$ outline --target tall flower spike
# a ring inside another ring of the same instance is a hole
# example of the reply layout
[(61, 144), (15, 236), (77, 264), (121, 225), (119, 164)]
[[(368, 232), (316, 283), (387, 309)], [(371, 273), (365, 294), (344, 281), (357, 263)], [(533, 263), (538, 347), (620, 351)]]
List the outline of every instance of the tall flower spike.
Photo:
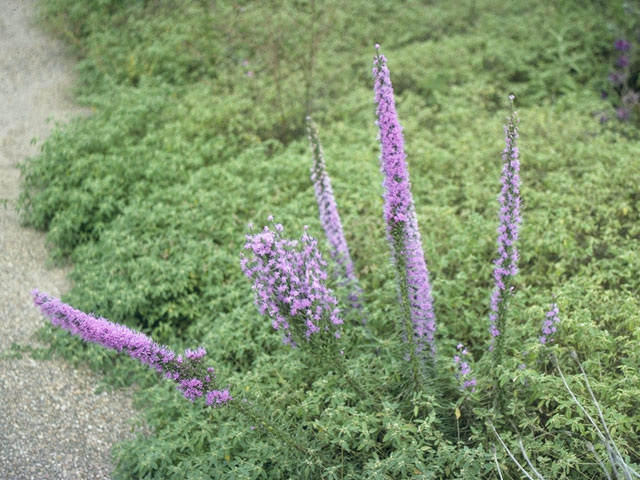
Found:
[(491, 298), (490, 309), (490, 333), (493, 340), (489, 349), (493, 350), (495, 341), (500, 345), (505, 326), (505, 306), (507, 297), (513, 289), (511, 283), (518, 271), (517, 263), (519, 258), (517, 244), (521, 220), (520, 211), (521, 202), (520, 195), (520, 170), (519, 151), (517, 145), (517, 114), (513, 108), (514, 95), (509, 95), (511, 113), (507, 119), (507, 124), (504, 128), (505, 134), (505, 148), (502, 155), (503, 165), (501, 182), (502, 188), (498, 199), (500, 207), (497, 246), (497, 258), (494, 262), (494, 279), (495, 283)]
[(436, 326), (428, 271), (423, 252), (412, 195), (401, 127), (398, 120), (392, 86), (386, 58), (377, 52), (373, 64), (374, 90), (381, 151), (380, 162), (383, 175), (384, 199), (384, 216), (393, 259), (399, 273), (399, 293), (400, 301), (408, 315), (411, 324), (404, 327), (409, 338), (408, 331), (412, 329), (412, 338), (409, 337), (417, 355), (428, 347), (435, 357), (435, 346), (434, 335)]
[(320, 220), (331, 248), (331, 257), (340, 268), (340, 272), (344, 279), (342, 284), (349, 287), (349, 300), (352, 308), (357, 309), (361, 308), (360, 300), (362, 291), (355, 273), (353, 263), (349, 251), (333, 192), (330, 178), (327, 173), (322, 148), (319, 140), (317, 126), (309, 115), (307, 119), (307, 129), (312, 155), (311, 179), (313, 183), (319, 211)]
[(215, 388), (215, 376), (213, 367), (206, 368), (202, 360), (207, 351), (201, 346), (196, 350), (185, 350), (185, 357), (178, 355), (167, 347), (159, 345), (144, 334), (102, 318), (97, 318), (74, 308), (47, 294), (34, 289), (32, 293), (35, 305), (54, 325), (64, 329), (86, 341), (126, 354), (160, 373), (177, 384), (177, 388), (190, 402), (204, 395), (206, 406), (220, 406), (229, 403), (232, 399), (227, 389), (219, 390)]
[(282, 237), (283, 226), (277, 223), (273, 230), (265, 226), (262, 232), (246, 236), (245, 249), (251, 252), (251, 257), (242, 257), (241, 266), (247, 278), (253, 281), (253, 289), (255, 293), (255, 303), (261, 314), (271, 317), (273, 329), (284, 331), (284, 343), (294, 346), (306, 344), (312, 337), (321, 332), (330, 331), (337, 338), (341, 337), (339, 327), (343, 322), (339, 315), (336, 298), (326, 284), (327, 274), (325, 269), (326, 265), (317, 247), (317, 241), (305, 231), (299, 241), (291, 240)]

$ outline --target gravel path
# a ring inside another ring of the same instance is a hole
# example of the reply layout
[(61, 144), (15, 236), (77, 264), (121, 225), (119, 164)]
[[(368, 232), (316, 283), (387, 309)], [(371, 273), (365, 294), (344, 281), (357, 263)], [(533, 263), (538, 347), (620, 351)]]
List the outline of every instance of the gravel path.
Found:
[(76, 369), (61, 361), (36, 361), (30, 358), (12, 359), (3, 353), (14, 343), (34, 345), (33, 334), (45, 321), (31, 304), (30, 291), (34, 286), (57, 296), (69, 287), (65, 269), (45, 269), (47, 255), (42, 234), (20, 227), (19, 218), (12, 205), (19, 193), (20, 177), (16, 164), (26, 157), (36, 154), (39, 148), (30, 144), (31, 138), (45, 139), (52, 125), (46, 119), (64, 120), (83, 113), (71, 103), (67, 93), (72, 83), (72, 63), (64, 47), (41, 31), (35, 23), (35, 2), (31, 0), (0, 0), (0, 134), (0, 200), (7, 199), (10, 203), (5, 209), (0, 203), (0, 479), (107, 479), (112, 469), (110, 446), (130, 433), (129, 419), (133, 416), (130, 392), (93, 394), (99, 378), (84, 369)]

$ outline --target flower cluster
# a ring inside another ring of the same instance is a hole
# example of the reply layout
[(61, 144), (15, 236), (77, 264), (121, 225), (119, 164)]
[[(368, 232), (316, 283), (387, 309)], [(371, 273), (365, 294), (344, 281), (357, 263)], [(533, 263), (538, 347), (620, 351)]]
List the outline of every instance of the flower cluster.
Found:
[(383, 175), (384, 199), (384, 217), (393, 258), (399, 273), (401, 284), (400, 300), (409, 312), (413, 330), (413, 340), (417, 354), (425, 349), (427, 345), (435, 355), (435, 344), (434, 335), (436, 327), (429, 275), (423, 252), (416, 214), (412, 196), (402, 131), (397, 115), (392, 84), (386, 58), (378, 54), (374, 57), (373, 70), (375, 99), (381, 151), (380, 162)]
[[(326, 285), (327, 276), (326, 263), (319, 252), (316, 240), (308, 234), (306, 225), (300, 240), (289, 240), (282, 237), (283, 227), (277, 223), (272, 230), (267, 226), (259, 233), (247, 235), (244, 248), (251, 253), (250, 257), (243, 256), (241, 262), (243, 273), (252, 281), (255, 294), (255, 303), (261, 314), (270, 316), (274, 330), (284, 330), (284, 343), (296, 346), (321, 331), (330, 331), (338, 339), (340, 335), (339, 327), (343, 322), (339, 315), (336, 298), (333, 293)], [(274, 219), (270, 215), (269, 222)]]
[(520, 168), (519, 155), (517, 144), (517, 120), (516, 113), (513, 109), (514, 96), (510, 95), (510, 99), (512, 110), (505, 127), (505, 148), (503, 152), (502, 188), (498, 199), (500, 204), (498, 235), (498, 257), (494, 262), (494, 279), (495, 283), (491, 298), (490, 327), (490, 332), (493, 339), (503, 333), (504, 325), (503, 309), (507, 294), (511, 291), (510, 281), (517, 273), (518, 251), (516, 247), (521, 220), (520, 213), (520, 181), (519, 172)]
[(227, 389), (219, 390), (215, 388), (215, 372), (213, 368), (204, 366), (203, 361), (206, 351), (203, 347), (194, 350), (186, 350), (184, 356), (178, 355), (167, 347), (159, 345), (146, 335), (119, 324), (84, 313), (59, 300), (35, 289), (32, 293), (35, 305), (54, 325), (64, 329), (86, 341), (126, 354), (160, 373), (177, 384), (177, 389), (188, 399), (192, 401), (204, 395), (206, 406), (218, 406), (227, 404), (233, 399)]
[(312, 152), (311, 178), (314, 186), (315, 195), (318, 206), (320, 220), (331, 248), (331, 256), (340, 268), (345, 281), (343, 283), (350, 287), (349, 300), (352, 308), (361, 309), (360, 299), (362, 291), (355, 273), (353, 264), (345, 237), (336, 202), (334, 196), (330, 178), (327, 174), (321, 145), (319, 141), (317, 128), (311, 117), (307, 117), (307, 130)]
[(471, 376), (471, 368), (468, 362), (464, 358), (469, 355), (469, 353), (462, 343), (457, 345), (458, 354), (453, 357), (456, 371), (455, 375), (459, 382), (461, 390), (470, 390), (471, 392), (475, 392), (475, 388), (477, 383), (476, 378)]
[(558, 327), (557, 327), (560, 322), (559, 315), (559, 310), (557, 304), (553, 303), (550, 309), (546, 314), (546, 316), (542, 326), (542, 333), (539, 337), (540, 343), (544, 345), (548, 343), (552, 343), (554, 340), (553, 336), (556, 332)]

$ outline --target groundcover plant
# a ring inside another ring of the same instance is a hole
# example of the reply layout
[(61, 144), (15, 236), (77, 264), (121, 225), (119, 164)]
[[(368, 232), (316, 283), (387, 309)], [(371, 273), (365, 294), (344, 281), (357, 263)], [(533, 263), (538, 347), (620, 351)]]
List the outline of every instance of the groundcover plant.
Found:
[[(580, 357), (590, 352), (564, 352), (555, 347), (563, 333), (563, 315), (556, 300), (538, 320), (540, 331), (529, 331), (524, 352), (515, 321), (521, 211), (518, 118), (514, 108), (514, 96), (509, 96), (510, 112), (506, 122), (501, 187), (498, 197), (497, 251), (493, 265), (493, 293), (486, 298), (488, 316), (483, 319), (486, 341), (481, 353), (473, 356), (456, 335), (446, 329), (446, 317), (436, 321), (437, 296), (433, 294), (411, 187), (403, 137), (387, 62), (376, 44), (373, 75), (384, 202), (382, 217), (390, 254), (389, 267), (395, 274), (397, 304), (384, 313), (394, 328), (379, 331), (364, 320), (376, 311), (376, 289), (364, 293), (350, 257), (359, 253), (349, 248), (322, 152), (317, 128), (309, 118), (308, 129), (313, 161), (311, 171), (321, 225), (330, 248), (330, 262), (323, 257), (320, 244), (306, 226), (298, 240), (285, 236), (289, 229), (270, 216), (270, 224), (247, 234), (239, 266), (251, 284), (255, 306), (281, 334), (281, 346), (271, 340), (252, 368), (227, 376), (205, 362), (206, 348), (192, 345), (179, 355), (140, 332), (82, 311), (36, 290), (33, 301), (51, 323), (88, 342), (126, 354), (173, 382), (187, 402), (177, 403), (168, 390), (158, 390), (157, 397), (166, 400), (150, 408), (165, 421), (183, 423), (186, 435), (172, 439), (174, 451), (168, 461), (158, 449), (140, 463), (126, 466), (130, 478), (400, 478), (640, 478), (630, 435), (636, 427), (602, 409)], [(537, 383), (556, 387), (553, 399)], [(563, 372), (569, 367), (580, 372), (569, 379)], [(226, 338), (217, 338), (217, 348), (224, 352)]]

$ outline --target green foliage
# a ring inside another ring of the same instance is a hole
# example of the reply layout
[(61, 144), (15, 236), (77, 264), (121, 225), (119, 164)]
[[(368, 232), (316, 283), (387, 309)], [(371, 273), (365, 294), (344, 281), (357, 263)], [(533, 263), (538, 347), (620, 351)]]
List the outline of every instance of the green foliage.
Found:
[[(515, 453), (519, 435), (539, 471), (549, 479), (596, 478), (602, 473), (583, 442), (588, 439), (603, 454), (593, 431), (569, 397), (537, 337), (552, 292), (558, 295), (562, 324), (555, 351), (582, 402), (593, 409), (568, 353), (579, 352), (616, 441), (637, 466), (640, 385), (639, 272), (640, 202), (636, 144), (627, 136), (601, 129), (592, 116), (600, 107), (599, 88), (609, 69), (608, 52), (615, 34), (597, 4), (482, 0), (446, 2), (318, 2), (313, 13), (307, 2), (180, 2), (168, 0), (83, 2), (48, 0), (42, 4), (44, 22), (73, 42), (80, 56), (76, 95), (92, 113), (54, 131), (38, 156), (23, 164), (25, 191), (21, 199), (24, 222), (47, 232), (54, 258), (73, 260), (73, 288), (64, 299), (74, 306), (141, 329), (177, 349), (202, 344), (235, 398), (244, 398), (256, 416), (277, 425), (312, 456), (301, 453), (235, 408), (203, 411), (127, 360), (47, 329), (43, 334), (68, 358), (108, 372), (114, 385), (137, 382), (149, 432), (116, 448), (117, 478), (461, 478), (496, 478), (492, 445), (497, 441), (483, 423), (490, 419)], [(365, 395), (360, 395), (331, 361), (317, 362), (286, 348), (252, 304), (252, 292), (238, 265), (247, 222), (260, 227), (270, 213), (292, 233), (308, 223), (312, 235), (322, 238), (309, 177), (310, 156), (302, 122), (309, 107), (320, 125), (326, 160), (352, 256), (365, 293), (368, 322), (366, 333), (355, 316), (345, 317), (345, 369)], [(387, 54), (406, 142), (415, 202), (433, 289), (438, 326), (439, 376), (426, 392), (406, 395), (401, 342), (394, 334), (399, 315), (384, 228), (370, 69), (375, 41)], [(494, 417), (486, 399), (488, 317), (506, 95), (514, 92), (519, 109), (524, 203), (520, 271), (509, 311), (505, 364), (497, 374), (504, 390), (503, 414)], [(451, 357), (458, 341), (470, 347), (479, 382), (477, 395), (461, 395), (454, 383)], [(520, 478), (515, 466), (501, 450), (496, 453), (505, 478)]]

